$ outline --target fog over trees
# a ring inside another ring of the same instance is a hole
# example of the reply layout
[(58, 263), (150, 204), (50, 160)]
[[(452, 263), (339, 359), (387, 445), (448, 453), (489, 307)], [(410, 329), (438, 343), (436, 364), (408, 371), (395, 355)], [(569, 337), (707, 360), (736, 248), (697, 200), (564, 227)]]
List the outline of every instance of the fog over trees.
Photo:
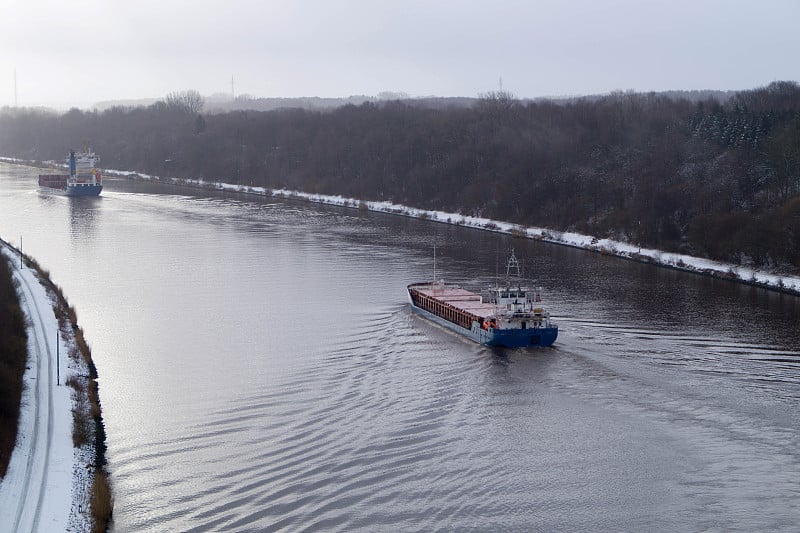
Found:
[(565, 100), (521, 101), (504, 92), (487, 93), (466, 106), (408, 100), (374, 101), (322, 110), (287, 108), (268, 111), (240, 110), (203, 114), (204, 99), (195, 91), (175, 93), (149, 106), (116, 107), (98, 111), (71, 110), (62, 114), (36, 109), (4, 108), (0, 113), (0, 155), (40, 160), (62, 159), (67, 150), (89, 141), (107, 168), (134, 170), (161, 176), (199, 178), (275, 188), (281, 187), (481, 215), (519, 223), (607, 236), (657, 248), (761, 266), (800, 270), (800, 86), (794, 82), (775, 82), (765, 87), (718, 97), (684, 93), (622, 93)]

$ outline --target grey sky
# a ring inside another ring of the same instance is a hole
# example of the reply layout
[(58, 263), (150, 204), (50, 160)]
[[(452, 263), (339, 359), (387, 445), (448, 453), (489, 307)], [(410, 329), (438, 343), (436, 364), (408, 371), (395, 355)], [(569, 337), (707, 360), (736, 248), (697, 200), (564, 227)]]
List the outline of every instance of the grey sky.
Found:
[(0, 106), (14, 104), (14, 71), (16, 67), (19, 105), (90, 104), (99, 100), (158, 97), (175, 90), (196, 89), (202, 93), (229, 92), (234, 75), (236, 92), (260, 96), (343, 96), (401, 90), (411, 95), (470, 96), (496, 89), (502, 76), (503, 88), (521, 97), (591, 94), (615, 90), (744, 89), (800, 78), (800, 0), (683, 0), (661, 1), (631, 0), (580, 1), (536, 0), (389, 1), (373, 0), (225, 1), (181, 0), (0, 0)]

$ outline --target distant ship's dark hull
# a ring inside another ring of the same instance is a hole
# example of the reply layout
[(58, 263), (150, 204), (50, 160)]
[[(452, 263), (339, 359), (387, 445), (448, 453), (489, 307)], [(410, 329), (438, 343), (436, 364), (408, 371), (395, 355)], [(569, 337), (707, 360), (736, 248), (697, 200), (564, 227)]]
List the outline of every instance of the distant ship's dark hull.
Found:
[(103, 185), (77, 185), (61, 188), (56, 188), (44, 186), (40, 187), (40, 191), (44, 192), (74, 197), (88, 197), (101, 195), (100, 194), (103, 188)]

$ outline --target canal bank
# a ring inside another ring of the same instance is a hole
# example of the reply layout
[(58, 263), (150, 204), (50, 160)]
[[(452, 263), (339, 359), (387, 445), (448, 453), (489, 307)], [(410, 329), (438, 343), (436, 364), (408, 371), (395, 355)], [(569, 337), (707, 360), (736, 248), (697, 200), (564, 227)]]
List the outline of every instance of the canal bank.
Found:
[(0, 238), (0, 251), (15, 268), (14, 274), (21, 302), (28, 319), (28, 364), (23, 380), (24, 388), (17, 441), (6, 476), (0, 482), (0, 523), (8, 525), (10, 530), (51, 531), (106, 531), (111, 517), (113, 502), (105, 464), (105, 433), (97, 387), (97, 374), (88, 344), (78, 323), (76, 311), (67, 301), (62, 291), (36, 261)]
[(255, 187), (195, 179), (166, 178), (128, 171), (104, 170), (107, 174), (135, 179), (208, 190), (215, 190), (260, 196), (304, 201), (416, 218), (510, 235), (514, 237), (541, 241), (585, 250), (660, 267), (682, 271), (767, 289), (800, 297), (800, 276), (786, 273), (775, 272), (698, 257), (643, 247), (622, 241), (577, 233), (522, 225), (476, 216), (472, 216), (435, 210), (426, 210), (385, 201), (371, 201), (332, 195), (325, 195), (292, 190)]
[[(800, 275), (771, 271), (698, 257), (648, 248), (622, 241), (577, 233), (523, 225), (476, 216), (433, 210), (426, 210), (385, 201), (373, 201), (344, 197), (340, 195), (325, 195), (294, 190), (268, 188), (234, 184), (218, 181), (164, 177), (132, 171), (104, 169), (106, 175), (206, 190), (214, 190), (266, 197), (290, 199), (404, 216), (505, 234), (520, 238), (535, 240), (576, 248), (665, 268), (688, 272), (719, 279), (767, 289), (800, 297)], [(0, 162), (43, 168), (58, 167), (58, 163), (51, 161), (43, 162), (0, 157)]]

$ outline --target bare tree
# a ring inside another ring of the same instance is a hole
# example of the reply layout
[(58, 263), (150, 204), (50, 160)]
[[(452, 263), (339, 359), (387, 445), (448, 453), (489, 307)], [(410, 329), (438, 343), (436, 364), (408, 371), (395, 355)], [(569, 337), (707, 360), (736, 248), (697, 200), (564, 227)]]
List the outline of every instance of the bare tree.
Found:
[(519, 101), (513, 93), (501, 90), (499, 91), (491, 91), (479, 94), (479, 99), (477, 105), (479, 109), (504, 112), (509, 110), (520, 104)]
[(190, 114), (197, 114), (201, 112), (205, 103), (204, 97), (197, 90), (187, 90), (169, 93), (166, 97), (166, 103), (169, 108), (184, 111)]

